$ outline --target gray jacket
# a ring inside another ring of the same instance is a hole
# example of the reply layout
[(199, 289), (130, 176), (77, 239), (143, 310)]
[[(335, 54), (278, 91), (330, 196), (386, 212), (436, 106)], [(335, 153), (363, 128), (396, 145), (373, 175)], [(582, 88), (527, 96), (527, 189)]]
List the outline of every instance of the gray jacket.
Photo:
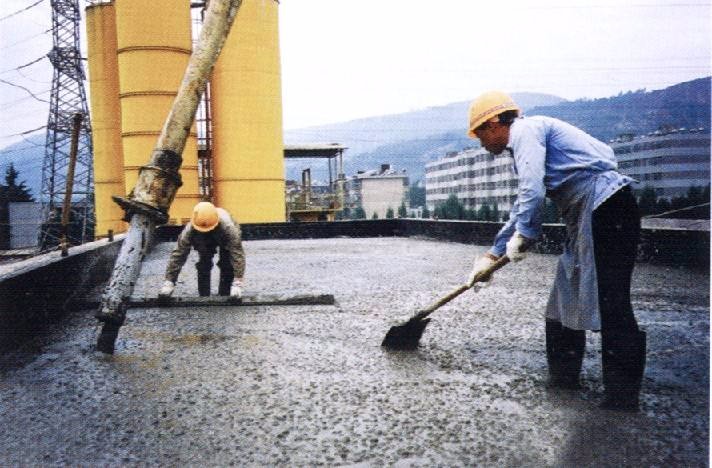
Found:
[(176, 246), (170, 256), (165, 275), (165, 279), (175, 283), (182, 267), (185, 263), (192, 247), (198, 252), (201, 259), (206, 257), (210, 258), (214, 255), (217, 248), (224, 249), (230, 256), (230, 261), (234, 270), (235, 278), (243, 278), (245, 269), (245, 256), (241, 241), (241, 232), (239, 226), (231, 217), (227, 211), (218, 207), (219, 223), (211, 232), (203, 233), (193, 229), (192, 224), (188, 223), (179, 236)]

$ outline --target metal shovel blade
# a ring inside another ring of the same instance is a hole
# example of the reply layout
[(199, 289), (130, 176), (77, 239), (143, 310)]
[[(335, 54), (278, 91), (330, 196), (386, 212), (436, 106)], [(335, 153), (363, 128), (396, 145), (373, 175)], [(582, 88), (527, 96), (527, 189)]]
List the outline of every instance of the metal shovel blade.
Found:
[(417, 317), (414, 317), (403, 324), (391, 327), (382, 342), (380, 346), (393, 350), (413, 350), (418, 347), (419, 341), (423, 334), (426, 327), (430, 320), (430, 318), (421, 319)]

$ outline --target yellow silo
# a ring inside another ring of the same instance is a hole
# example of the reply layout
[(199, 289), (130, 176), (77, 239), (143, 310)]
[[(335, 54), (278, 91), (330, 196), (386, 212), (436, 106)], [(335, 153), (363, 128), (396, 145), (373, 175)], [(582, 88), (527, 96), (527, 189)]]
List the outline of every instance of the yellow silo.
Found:
[[(183, 0), (118, 0), (116, 4), (116, 18), (123, 150), (124, 154), (125, 184), (128, 193), (135, 185), (140, 167), (148, 163), (185, 71), (191, 51), (191, 33), (190, 2)], [(170, 223), (186, 223), (189, 219), (194, 205), (201, 200), (198, 181), (197, 136), (194, 129), (188, 138), (182, 157), (183, 161), (180, 171), (183, 183), (169, 211)]]
[(227, 209), (240, 223), (261, 222), (277, 222), (285, 220), (285, 207), (280, 62), (278, 36), (278, 0), (243, 0), (232, 29), (213, 71), (211, 82), (211, 102), (213, 133), (213, 166), (214, 198), (217, 205)]
[(88, 47), (88, 59), (93, 152), (93, 163), (95, 183), (95, 211), (96, 221), (95, 234), (97, 238), (106, 236), (110, 229), (117, 233), (126, 231), (127, 225), (122, 220), (124, 213), (122, 209), (111, 200), (112, 195), (124, 196), (123, 158), (121, 140), (121, 130), (119, 96), (115, 10), (113, 2), (89, 6), (86, 10), (86, 24)]

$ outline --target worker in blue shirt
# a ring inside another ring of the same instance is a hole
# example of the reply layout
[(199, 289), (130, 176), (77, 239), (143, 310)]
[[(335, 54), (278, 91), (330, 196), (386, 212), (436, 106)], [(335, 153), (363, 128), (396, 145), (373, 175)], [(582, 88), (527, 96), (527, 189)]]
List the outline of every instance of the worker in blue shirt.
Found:
[(509, 151), (519, 181), (518, 196), (512, 207), (509, 219), (496, 236), (493, 245), (486, 254), (476, 259), (468, 281), (469, 286), (484, 279), (483, 272), (504, 254), (517, 262), (541, 234), (543, 202), (547, 196), (555, 203), (566, 225), (566, 239), (563, 253), (559, 259), (555, 280), (546, 309), (546, 348), (551, 386), (572, 389), (580, 388), (579, 379), (585, 344), (585, 330), (601, 331), (604, 396), (601, 408), (628, 411), (638, 411), (640, 388), (645, 365), (646, 334), (638, 328), (630, 300), (630, 286), (640, 229), (640, 219), (636, 202), (629, 185), (634, 180), (618, 172), (614, 154), (610, 147), (579, 129), (558, 119), (543, 116), (521, 117), (519, 108), (507, 93), (492, 91), (481, 95), (471, 104), (468, 136), (480, 140), (485, 149), (494, 154)]

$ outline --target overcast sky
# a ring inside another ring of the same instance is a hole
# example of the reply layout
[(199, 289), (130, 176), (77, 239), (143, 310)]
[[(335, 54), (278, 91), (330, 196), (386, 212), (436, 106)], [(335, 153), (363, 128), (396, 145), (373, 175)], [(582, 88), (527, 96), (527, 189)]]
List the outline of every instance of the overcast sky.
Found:
[[(468, 0), (281, 0), (280, 17), (284, 127), (290, 129), (400, 112), (471, 99), (482, 91), (495, 88), (511, 92), (531, 91), (554, 94), (569, 99), (604, 97), (630, 90), (660, 88), (710, 74), (711, 12), (709, 0), (554, 0), (485, 2)], [(44, 56), (52, 45), (50, 0), (13, 15), (38, 0), (0, 0), (0, 148), (23, 139), (19, 134), (45, 125), (52, 78), (51, 67)], [(14, 70), (39, 58), (38, 63)]]

